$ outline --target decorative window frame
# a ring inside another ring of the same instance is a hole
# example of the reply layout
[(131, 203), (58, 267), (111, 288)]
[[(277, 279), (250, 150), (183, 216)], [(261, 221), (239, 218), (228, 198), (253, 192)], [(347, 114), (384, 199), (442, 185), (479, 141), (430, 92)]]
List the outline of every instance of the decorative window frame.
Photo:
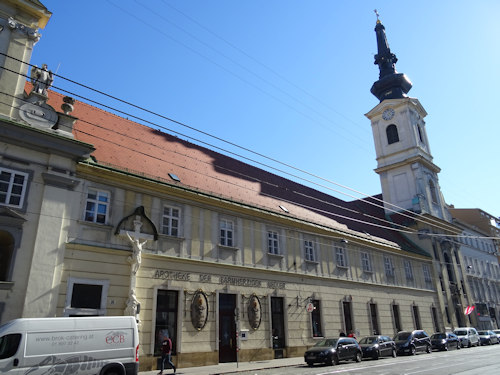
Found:
[(422, 267), (424, 282), (427, 284), (432, 283), (432, 279), (431, 272), (430, 268), (428, 264), (423, 264)]
[[(232, 218), (221, 216), (223, 217), (219, 217), (219, 237), (218, 235), (219, 242), (219, 246), (226, 248), (237, 248), (236, 237), (236, 220)], [(229, 224), (230, 228), (225, 226)], [(230, 236), (227, 235), (230, 233)]]
[(373, 268), (371, 260), (371, 256), (369, 252), (363, 251), (360, 254), (361, 261), (362, 271), (366, 273), (373, 273)]
[(316, 243), (312, 238), (304, 237), (302, 243), (303, 244), (304, 258), (305, 261), (311, 263), (318, 263), (316, 245)]
[[(183, 228), (183, 221), (182, 223), (183, 215), (183, 211), (182, 206), (174, 204), (167, 202), (165, 202), (162, 207), (160, 214), (160, 234), (166, 236), (177, 238), (182, 238)], [(177, 230), (177, 234), (172, 234), (173, 232), (172, 220), (178, 220)], [(164, 220), (166, 217), (168, 220), (168, 230), (166, 234), (164, 230), (167, 226), (164, 225)], [(178, 216), (176, 217), (172, 214), (172, 210), (176, 210), (178, 212)], [(167, 207), (170, 211), (170, 215), (165, 215), (165, 210)]]
[[(85, 192), (84, 204), (83, 213), (83, 221), (86, 223), (90, 223), (100, 225), (106, 225), (110, 222), (111, 210), (111, 200), (112, 194), (110, 190), (97, 187), (93, 186), (88, 186)], [(99, 210), (99, 205), (104, 205), (106, 208), (105, 218), (104, 222), (97, 221)], [(87, 215), (88, 210), (87, 209), (88, 203), (95, 203), (95, 210), (90, 212), (94, 212), (94, 217), (92, 220), (88, 220)], [(106, 202), (99, 201), (100, 194), (107, 194), (108, 198)], [(89, 199), (89, 193), (93, 190), (96, 194), (96, 199)]]
[(347, 251), (345, 247), (341, 246), (335, 246), (334, 249), (335, 253), (335, 258), (336, 266), (339, 268), (347, 269), (348, 268), (348, 264)]
[(267, 248), (267, 252), (269, 255), (276, 256), (282, 256), (281, 243), (280, 233), (278, 229), (268, 228), (267, 231), (266, 242)]
[(384, 268), (386, 277), (391, 277), (391, 278), (395, 277), (395, 270), (394, 263), (392, 257), (386, 256), (384, 256)]
[[(12, 174), (11, 175), (8, 182), (2, 180), (1, 183), (7, 183), (7, 189), (6, 193), (5, 202), (0, 202), (0, 206), (4, 206), (15, 209), (23, 209), (25, 206), (26, 199), (28, 192), (29, 181), (31, 180), (32, 174), (26, 171), (22, 171), (10, 168), (0, 166), (0, 176), (3, 172)], [(21, 191), (19, 204), (14, 204), (8, 203), (13, 194), (12, 190), (15, 183), (14, 180), (16, 175), (18, 176), (22, 176), (23, 180), (22, 184), (16, 184), (17, 185), (21, 185)]]
[(413, 269), (412, 264), (410, 260), (404, 260), (404, 264), (405, 274), (406, 280), (411, 281), (415, 280), (414, 279)]
[[(82, 278), (69, 277), (67, 284), (65, 307), (63, 311), (63, 316), (80, 315), (82, 316), (87, 315), (95, 315), (102, 316), (106, 315), (107, 307), (107, 299), (110, 281), (108, 280), (102, 280)], [(72, 307), (71, 304), (73, 294), (73, 290), (74, 284), (100, 285), (102, 288), (100, 305), (100, 309), (80, 308)]]

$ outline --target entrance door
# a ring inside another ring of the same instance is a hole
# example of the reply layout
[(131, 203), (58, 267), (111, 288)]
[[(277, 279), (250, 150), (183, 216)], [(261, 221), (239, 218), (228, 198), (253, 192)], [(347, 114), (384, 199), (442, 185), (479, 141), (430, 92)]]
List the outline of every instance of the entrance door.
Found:
[(281, 358), (283, 355), (283, 350), (279, 350), (285, 347), (284, 315), (283, 302), (283, 297), (271, 297), (271, 304), (272, 326), (272, 335), (273, 349), (275, 349), (275, 358)]
[(219, 294), (219, 363), (236, 362), (237, 357), (236, 324), (235, 319), (236, 299), (236, 295), (232, 294)]

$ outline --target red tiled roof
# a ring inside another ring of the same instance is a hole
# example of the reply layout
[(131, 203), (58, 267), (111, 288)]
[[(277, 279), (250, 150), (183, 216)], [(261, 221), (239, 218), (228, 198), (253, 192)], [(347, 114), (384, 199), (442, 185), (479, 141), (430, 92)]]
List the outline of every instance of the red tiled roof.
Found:
[[(76, 139), (93, 145), (96, 149), (92, 155), (101, 163), (154, 178), (173, 182), (168, 174), (173, 173), (179, 177), (183, 186), (217, 196), (333, 228), (364, 233), (393, 242), (402, 243), (402, 237), (396, 232), (367, 224), (373, 222), (386, 226), (385, 217), (384, 210), (362, 201), (347, 202), (298, 183), (201, 146), (186, 141), (171, 135), (137, 123), (82, 102), (76, 102), (71, 115), (78, 118), (73, 131)], [(62, 103), (63, 95), (55, 92), (49, 92), (49, 104), (58, 109)], [(286, 207), (290, 213), (283, 212), (279, 205)]]

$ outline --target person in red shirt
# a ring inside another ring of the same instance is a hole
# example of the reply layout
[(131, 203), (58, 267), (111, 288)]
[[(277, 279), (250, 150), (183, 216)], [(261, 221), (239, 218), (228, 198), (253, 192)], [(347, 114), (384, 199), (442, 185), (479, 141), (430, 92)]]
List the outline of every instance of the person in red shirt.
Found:
[(176, 372), (176, 368), (172, 362), (171, 357), (172, 347), (172, 343), (171, 339), (167, 336), (163, 338), (163, 340), (161, 348), (161, 358), (162, 356), (161, 365), (161, 369), (158, 375), (162, 375), (164, 369), (165, 363), (166, 360), (170, 366), (174, 371), (174, 375)]

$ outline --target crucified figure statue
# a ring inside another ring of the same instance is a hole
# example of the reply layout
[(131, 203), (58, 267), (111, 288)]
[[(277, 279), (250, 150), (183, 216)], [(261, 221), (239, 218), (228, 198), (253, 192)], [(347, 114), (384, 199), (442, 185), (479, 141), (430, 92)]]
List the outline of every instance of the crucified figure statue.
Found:
[(146, 244), (147, 240), (145, 240), (142, 242), (137, 238), (132, 238), (128, 232), (126, 232), (127, 236), (131, 242), (133, 247), (133, 254), (128, 257), (128, 262), (132, 264), (132, 272), (135, 276), (140, 266), (141, 262), (141, 257), (142, 247)]

